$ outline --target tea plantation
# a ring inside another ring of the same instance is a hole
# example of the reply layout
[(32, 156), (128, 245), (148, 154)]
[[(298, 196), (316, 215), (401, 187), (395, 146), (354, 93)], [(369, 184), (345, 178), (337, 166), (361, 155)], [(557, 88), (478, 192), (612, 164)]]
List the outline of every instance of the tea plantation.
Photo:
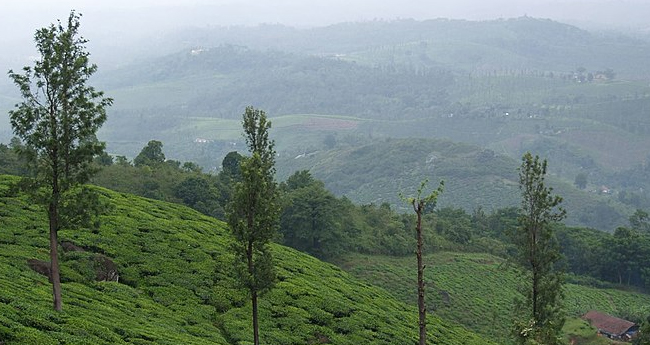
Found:
[[(460, 323), (480, 334), (503, 343), (509, 343), (513, 301), (517, 296), (517, 282), (520, 278), (516, 271), (500, 258), (488, 254), (440, 252), (426, 257), (425, 262), (427, 269), (425, 273), (428, 288), (427, 307), (443, 319)], [(588, 311), (593, 309), (622, 317), (644, 318), (650, 311), (650, 295), (609, 288), (603, 289), (574, 284), (566, 284), (564, 305), (568, 320), (565, 329), (568, 337), (572, 337), (579, 321), (575, 320)], [(356, 254), (348, 256), (340, 262), (343, 268), (357, 277), (393, 292), (396, 297), (407, 303), (416, 303), (416, 275), (411, 268), (415, 265), (415, 257), (396, 258), (361, 255)]]
[[(0, 175), (0, 344), (249, 344), (252, 340), (249, 303), (246, 294), (236, 287), (230, 271), (229, 237), (224, 223), (179, 205), (150, 200), (97, 188), (107, 208), (99, 230), (62, 230), (59, 241), (68, 243), (61, 252), (63, 291), (63, 312), (52, 311), (51, 288), (47, 277), (29, 269), (28, 259), (48, 260), (47, 223), (45, 213), (40, 207), (30, 204), (25, 196), (11, 191), (10, 186), (19, 180), (14, 177)], [(417, 340), (417, 313), (415, 307), (398, 300), (386, 291), (363, 282), (336, 267), (282, 246), (274, 246), (278, 280), (275, 288), (261, 299), (261, 340), (267, 344), (414, 344)], [(429, 320), (429, 335), (435, 344), (489, 344), (491, 342), (453, 324), (432, 316)], [(109, 265), (105, 262), (114, 262), (119, 275), (118, 282), (96, 281), (99, 273)]]

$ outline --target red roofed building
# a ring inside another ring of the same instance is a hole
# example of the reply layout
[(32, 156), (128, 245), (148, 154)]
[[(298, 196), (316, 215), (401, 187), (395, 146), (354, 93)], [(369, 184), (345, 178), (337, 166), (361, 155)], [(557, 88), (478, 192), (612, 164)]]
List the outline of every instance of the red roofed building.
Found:
[(588, 320), (593, 327), (597, 328), (598, 332), (612, 339), (621, 340), (631, 340), (638, 332), (640, 326), (632, 322), (595, 311), (588, 311), (583, 317), (583, 319)]

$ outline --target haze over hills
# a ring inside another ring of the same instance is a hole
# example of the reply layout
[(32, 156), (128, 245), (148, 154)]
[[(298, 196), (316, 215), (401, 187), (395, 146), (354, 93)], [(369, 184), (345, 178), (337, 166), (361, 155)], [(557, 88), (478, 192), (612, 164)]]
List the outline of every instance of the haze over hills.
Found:
[[(98, 136), (107, 142), (108, 153), (96, 156), (93, 164), (104, 168), (92, 181), (116, 191), (96, 187), (103, 211), (101, 227), (90, 229), (60, 229), (65, 313), (49, 312), (47, 276), (47, 239), (43, 231), (44, 213), (17, 189), (18, 177), (0, 176), (0, 269), (8, 278), (0, 286), (0, 343), (185, 343), (248, 344), (250, 330), (248, 297), (234, 282), (232, 239), (221, 219), (229, 213), (247, 170), (236, 153), (221, 165), (224, 155), (235, 150), (245, 154), (240, 121), (243, 108), (251, 104), (270, 113), (273, 127), (269, 134), (275, 141), (278, 188), (279, 228), (272, 247), (277, 278), (275, 287), (260, 300), (263, 341), (276, 344), (378, 344), (413, 343), (416, 323), (411, 281), (414, 220), (399, 193), (410, 194), (423, 179), (446, 182), (444, 192), (424, 214), (429, 308), (429, 337), (439, 344), (509, 344), (520, 277), (508, 267), (518, 244), (509, 234), (522, 222), (517, 168), (526, 150), (550, 160), (546, 184), (562, 197), (569, 214), (564, 224), (552, 224), (559, 243), (548, 252), (570, 273), (563, 310), (572, 317), (564, 333), (572, 343), (592, 344), (596, 336), (578, 317), (587, 310), (599, 309), (640, 322), (648, 316), (648, 295), (628, 291), (650, 287), (650, 224), (645, 210), (650, 210), (650, 69), (645, 62), (650, 53), (650, 40), (637, 36), (589, 31), (553, 20), (523, 17), (482, 21), (454, 20), (375, 20), (299, 28), (284, 25), (190, 28), (162, 34), (144, 43), (121, 46), (133, 55), (120, 57), (92, 78), (92, 84), (116, 99)], [(0, 145), (0, 171), (25, 175), (24, 161), (9, 147)], [(0, 83), (0, 112), (19, 101), (13, 86)], [(0, 136), (11, 137), (9, 126), (0, 125)], [(341, 266), (337, 267), (310, 257), (307, 253)]]
[[(107, 123), (100, 132), (100, 138), (107, 141), (109, 153), (134, 157), (151, 138), (163, 141), (168, 158), (196, 162), (209, 169), (218, 167), (225, 154), (242, 146), (238, 120), (244, 107), (251, 104), (268, 112), (273, 121), (283, 168), (289, 174), (300, 167), (314, 168), (315, 177), (327, 175), (317, 168), (284, 158), (329, 151), (328, 156), (346, 157), (337, 149), (360, 148), (378, 138), (437, 138), (468, 143), (518, 160), (522, 153), (529, 150), (550, 159), (550, 171), (569, 186), (580, 173), (588, 177), (588, 191), (600, 191), (603, 187), (615, 191), (607, 205), (610, 222), (604, 223), (583, 220), (573, 223), (612, 229), (623, 222), (634, 207), (645, 208), (650, 182), (637, 172), (647, 164), (650, 127), (646, 110), (650, 108), (650, 70), (644, 60), (650, 55), (650, 41), (614, 33), (595, 33), (550, 20), (522, 17), (514, 19), (487, 21), (445, 20), (406, 20), (347, 23), (311, 28), (295, 28), (281, 25), (197, 28), (164, 34), (142, 46), (149, 58), (113, 69), (101, 68), (95, 79), (97, 87), (116, 99)], [(395, 199), (395, 190), (381, 191), (360, 185), (337, 191), (361, 202)], [(480, 203), (489, 208), (511, 203), (488, 204), (490, 199), (509, 200), (472, 194), (480, 189), (487, 195), (499, 195), (499, 186), (465, 191), (458, 204), (470, 209)], [(18, 99), (11, 85), (0, 87), (0, 109), (9, 110)], [(621, 191), (641, 201), (623, 206), (616, 197)], [(9, 125), (0, 127), (1, 140), (7, 143), (11, 136)], [(390, 162), (394, 156), (378, 156)], [(351, 182), (361, 177), (349, 176)]]

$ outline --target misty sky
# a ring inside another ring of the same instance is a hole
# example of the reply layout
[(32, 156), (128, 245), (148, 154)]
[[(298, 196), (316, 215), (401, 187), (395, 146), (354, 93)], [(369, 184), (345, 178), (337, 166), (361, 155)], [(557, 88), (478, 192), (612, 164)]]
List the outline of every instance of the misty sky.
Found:
[[(33, 37), (35, 30), (53, 23), (58, 19), (66, 20), (72, 8), (83, 15), (81, 33), (89, 42), (87, 46), (93, 54), (92, 61), (107, 69), (129, 61), (129, 56), (136, 54), (142, 42), (158, 42), (151, 37), (163, 40), (166, 33), (179, 28), (242, 25), (253, 25), (261, 23), (282, 24), (299, 27), (323, 26), (340, 22), (402, 19), (411, 18), (419, 20), (440, 18), (482, 20), (527, 16), (551, 19), (589, 29), (622, 29), (650, 36), (650, 0), (0, 0), (0, 75), (6, 75), (6, 71), (28, 65), (35, 56)], [(15, 95), (16, 91), (9, 78), (1, 77), (0, 82), (0, 112), (12, 103), (2, 99), (3, 93)], [(9, 128), (0, 116), (0, 135)]]
[(260, 23), (277, 23), (300, 27), (320, 26), (347, 21), (389, 20), (411, 18), (420, 20), (439, 18), (478, 20), (518, 17), (526, 15), (541, 18), (548, 18), (588, 28), (618, 28), (649, 32), (650, 0), (109, 0), (0, 0), (0, 43), (4, 53), (0, 55), (0, 66), (22, 64), (33, 49), (33, 35), (35, 30), (61, 19), (65, 20), (72, 8), (83, 14), (82, 23), (82, 35), (90, 41), (89, 48), (93, 51), (100, 45), (114, 50), (124, 42), (135, 41), (160, 33), (180, 28), (195, 27), (242, 25), (254, 25)]
[(279, 23), (297, 26), (320, 26), (345, 21), (363, 21), (377, 19), (393, 19), (402, 18), (429, 19), (442, 17), (474, 20), (527, 15), (573, 22), (615, 24), (621, 27), (640, 27), (645, 25), (650, 13), (650, 0), (406, 0), (109, 0), (3, 0), (0, 12), (0, 26), (3, 30), (1, 36), (21, 30), (30, 32), (59, 18), (65, 18), (70, 9), (75, 9), (85, 15), (84, 25), (89, 32), (120, 32), (124, 30), (150, 30), (189, 26), (226, 25), (251, 25), (259, 23)]

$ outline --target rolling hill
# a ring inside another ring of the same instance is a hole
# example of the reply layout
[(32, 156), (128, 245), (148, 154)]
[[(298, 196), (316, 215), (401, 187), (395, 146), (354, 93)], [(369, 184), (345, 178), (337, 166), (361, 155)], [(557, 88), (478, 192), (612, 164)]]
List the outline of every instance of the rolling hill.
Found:
[[(10, 187), (18, 178), (0, 176), (0, 284), (0, 341), (6, 344), (242, 344), (249, 344), (251, 339), (250, 308), (246, 295), (236, 288), (229, 272), (229, 239), (224, 223), (181, 206), (132, 196), (97, 188), (107, 208), (100, 230), (61, 230), (61, 243), (66, 243), (62, 252), (63, 312), (55, 313), (51, 306), (51, 288), (46, 277), (29, 269), (29, 259), (48, 260), (45, 212), (27, 201), (23, 195), (12, 193)], [(260, 300), (261, 337), (264, 342), (275, 344), (403, 344), (414, 343), (417, 338), (417, 313), (415, 308), (397, 300), (384, 290), (362, 282), (336, 267), (285, 247), (274, 246), (278, 280), (275, 288)], [(491, 344), (489, 340), (477, 336), (457, 325), (432, 317), (429, 336), (440, 344)], [(115, 264), (120, 281), (97, 281), (97, 274), (112, 266), (106, 260)]]
[[(251, 104), (267, 111), (271, 117), (300, 114), (338, 115), (385, 121), (373, 125), (377, 134), (393, 137), (415, 136), (422, 137), (422, 133), (480, 145), (513, 153), (509, 144), (523, 134), (537, 139), (540, 133), (554, 134), (561, 142), (575, 145), (589, 154), (605, 170), (620, 170), (646, 157), (640, 148), (649, 145), (646, 133), (650, 130), (644, 110), (650, 107), (645, 57), (650, 49), (650, 43), (622, 35), (592, 33), (564, 24), (547, 20), (525, 17), (513, 19), (479, 22), (446, 20), (345, 23), (321, 28), (299, 29), (270, 25), (248, 28), (217, 28), (189, 30), (164, 39), (167, 45), (175, 47), (166, 54), (153, 55), (148, 59), (111, 70), (101, 69), (96, 78), (98, 87), (116, 100), (102, 134), (113, 152), (133, 156), (150, 139), (156, 138), (166, 143), (176, 159), (198, 160), (190, 147), (193, 139), (227, 140), (218, 129), (206, 134), (203, 125), (207, 120), (238, 119), (244, 107)], [(9, 107), (16, 101), (8, 94), (0, 99), (0, 109)], [(593, 147), (594, 139), (604, 136), (611, 137), (606, 147)], [(604, 71), (610, 68), (615, 79), (605, 79)]]
[(650, 48), (649, 41), (616, 33), (590, 32), (574, 26), (546, 19), (526, 17), (483, 21), (451, 20), (443, 18), (419, 21), (408, 19), (389, 21), (350, 22), (311, 28), (295, 28), (282, 25), (271, 25), (198, 28), (190, 28), (165, 35), (161, 35), (141, 44), (140, 50), (151, 50), (150, 56), (160, 56), (184, 49), (188, 50), (230, 44), (250, 47), (256, 50), (270, 50), (317, 56), (342, 56), (346, 59), (369, 65), (381, 65), (392, 64), (449, 68), (466, 71), (523, 68), (529, 68), (545, 71), (571, 71), (580, 66), (590, 69), (612, 68), (624, 78), (647, 78), (650, 73), (644, 62)]
[[(489, 210), (520, 205), (520, 197), (517, 172), (520, 162), (507, 156), (472, 145), (432, 139), (395, 139), (387, 138), (372, 140), (360, 144), (313, 152), (306, 155), (282, 157), (278, 160), (278, 175), (282, 180), (297, 170), (308, 170), (317, 178), (323, 181), (328, 189), (338, 195), (344, 195), (356, 203), (388, 203), (399, 210), (408, 211), (408, 207), (399, 199), (399, 193), (411, 193), (425, 177), (435, 184), (441, 180), (445, 180), (445, 190), (439, 199), (439, 207), (453, 206), (461, 207), (470, 213), (478, 207)], [(564, 200), (563, 206), (568, 210), (567, 224), (586, 226), (612, 231), (615, 227), (627, 224), (627, 219), (633, 210), (617, 201), (612, 195), (580, 190), (556, 176), (549, 176), (549, 183)], [(556, 161), (550, 160), (549, 165), (551, 172)]]

